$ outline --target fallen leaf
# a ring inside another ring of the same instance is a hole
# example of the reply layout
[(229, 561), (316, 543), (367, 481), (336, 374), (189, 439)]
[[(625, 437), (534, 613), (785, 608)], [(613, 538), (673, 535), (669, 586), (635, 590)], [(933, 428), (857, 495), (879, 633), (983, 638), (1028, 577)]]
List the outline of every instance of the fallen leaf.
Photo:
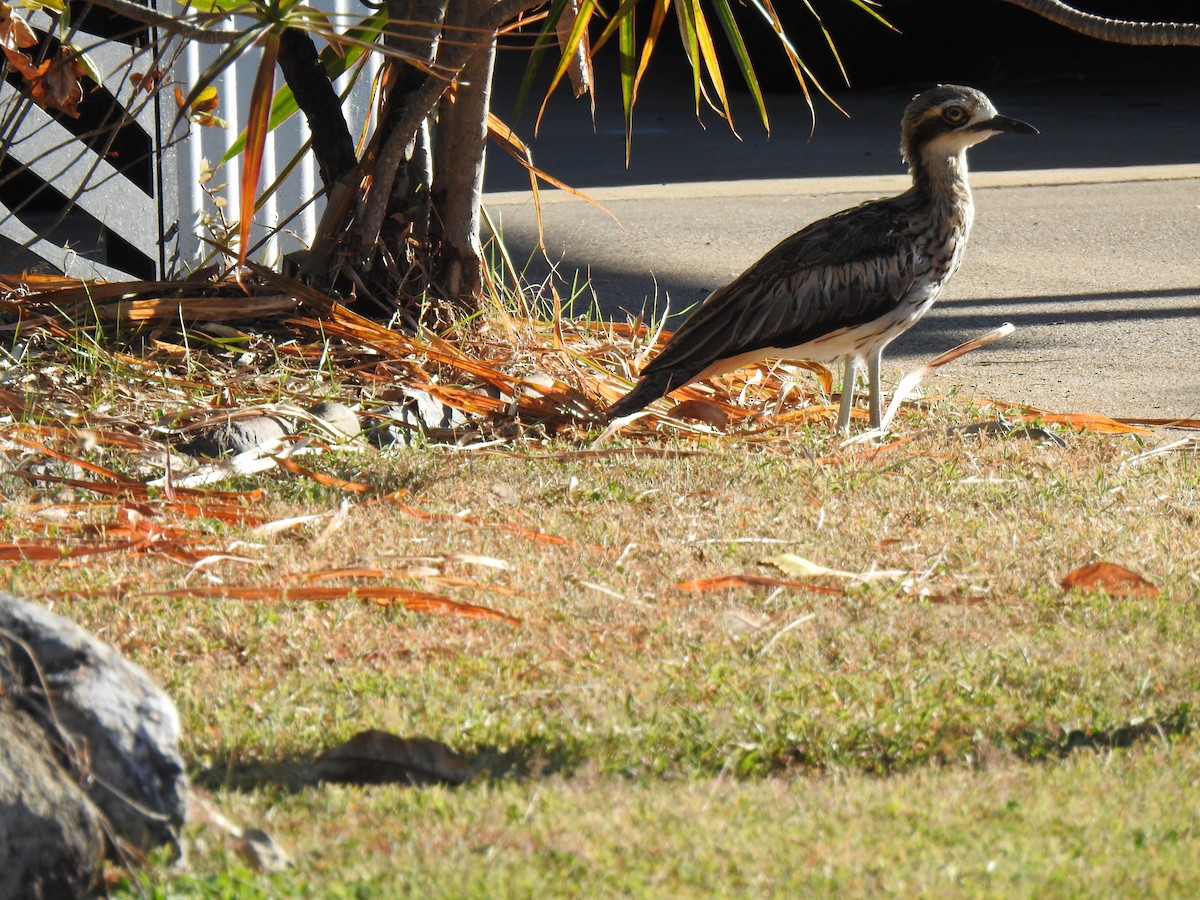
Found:
[(490, 522), (473, 516), (430, 513), (400, 502), (398, 498), (408, 492), (403, 490), (375, 499), (371, 503), (389, 502), (404, 513), (425, 521), (433, 521), (454, 522), (482, 527), (496, 527), (517, 535), (529, 538), (537, 542), (555, 545), (574, 545), (576, 541), (557, 535), (538, 531), (508, 522)]
[(329, 513), (320, 513), (318, 514), (308, 514), (280, 519), (264, 523), (251, 529), (251, 533), (256, 535), (267, 536), (297, 528), (302, 526), (320, 521), (328, 517)]
[(9, 561), (41, 561), (56, 562), (67, 559), (143, 548), (147, 542), (141, 539), (98, 545), (70, 546), (60, 541), (5, 543), (0, 545), (0, 560)]
[(513, 485), (503, 482), (499, 482), (492, 485), (490, 489), (491, 495), (498, 501), (503, 504), (510, 505), (519, 505), (521, 501), (521, 497), (519, 492)]
[(783, 636), (805, 624), (815, 618), (815, 613), (806, 613), (794, 619), (782, 628), (777, 631), (759, 650), (759, 656), (765, 656), (771, 649)]
[(793, 588), (840, 596), (844, 593), (842, 590), (795, 581), (751, 574), (734, 574), (707, 578), (690, 580), (677, 583), (676, 587), (681, 590), (703, 591), (756, 586)]
[(329, 517), (329, 521), (321, 531), (310, 543), (310, 549), (325, 545), (334, 533), (344, 526), (349, 516), (352, 507), (348, 500), (343, 500), (336, 511)]
[(502, 559), (492, 557), (473, 554), (461, 553), (449, 553), (445, 555), (446, 561), (492, 568), (500, 570), (507, 570), (511, 568), (510, 564)]
[(669, 416), (675, 419), (690, 419), (697, 420), (721, 430), (725, 429), (730, 423), (730, 416), (722, 407), (715, 402), (699, 398), (682, 400), (670, 409)]
[(360, 483), (346, 481), (329, 475), (311, 470), (301, 466), (290, 459), (279, 456), (273, 456), (272, 458), (276, 464), (290, 473), (299, 476), (306, 477), (323, 485), (354, 493), (361, 493), (369, 490), (368, 486)]
[(1118, 565), (1108, 562), (1100, 561), (1074, 569), (1062, 579), (1061, 586), (1066, 590), (1099, 591), (1115, 596), (1143, 599), (1155, 599), (1159, 593), (1158, 587), (1137, 573)]
[(762, 631), (771, 621), (770, 617), (745, 609), (729, 609), (722, 614), (721, 621), (726, 633), (734, 637), (744, 637), (756, 634)]
[(896, 386), (892, 399), (883, 415), (880, 427), (874, 431), (886, 432), (901, 405), (916, 387), (936, 369), (969, 353), (986, 346), (1010, 334), (1016, 328), (1010, 323), (1005, 323), (999, 327), (959, 345), (941, 354), (920, 368), (905, 375)]
[[(500, 611), (478, 605), (461, 602), (439, 595), (386, 585), (365, 585), (353, 587), (284, 587), (225, 586), (197, 587), (151, 592), (161, 597), (175, 599), (195, 598), (240, 600), (250, 602), (332, 602), (356, 597), (383, 606), (399, 605), (411, 611), (442, 613), (464, 617), (500, 621), (513, 626), (520, 626), (521, 620)], [(107, 552), (111, 547), (91, 552)]]

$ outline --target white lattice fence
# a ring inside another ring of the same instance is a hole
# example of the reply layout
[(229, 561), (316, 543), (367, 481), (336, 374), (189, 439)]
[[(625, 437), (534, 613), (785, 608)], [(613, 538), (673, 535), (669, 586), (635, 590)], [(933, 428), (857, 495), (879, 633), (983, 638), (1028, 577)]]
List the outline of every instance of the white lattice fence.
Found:
[[(164, 197), (174, 186), (164, 183), (157, 148), (163, 115), (158, 96), (139, 90), (129, 76), (134, 69), (149, 70), (166, 64), (138, 46), (148, 46), (146, 31), (133, 25), (115, 26), (110, 16), (99, 30), (125, 32), (121, 40), (81, 31), (72, 38), (104, 74), (104, 85), (81, 98), (79, 119), (45, 112), (24, 95), (24, 82), (10, 71), (0, 88), (0, 235), (5, 239), (2, 258), (6, 268), (42, 262), (71, 275), (117, 277), (129, 274), (152, 276), (163, 268)], [(53, 31), (54, 23), (42, 12), (31, 14), (29, 24), (41, 34)]]
[[(221, 51), (220, 46), (164, 44), (150, 51), (152, 31), (108, 16), (94, 34), (86, 17), (72, 41), (85, 49), (103, 76), (102, 87), (83, 96), (80, 120), (45, 112), (24, 96), (21, 80), (10, 71), (0, 90), (0, 208), (0, 271), (43, 264), (67, 274), (83, 277), (158, 277), (190, 271), (212, 256), (211, 232), (200, 220), (221, 218), (213, 196), (225, 198), (225, 215), (236, 216), (241, 161), (236, 156), (218, 167), (206, 190), (199, 180), (204, 161), (217, 166), (235, 140), (250, 99), (259, 54), (254, 50), (217, 79), (218, 115), (230, 123), (230, 129), (177, 126), (173, 83), (186, 90)], [(253, 237), (259, 248), (253, 257), (268, 264), (311, 241), (323, 205), (317, 196), (320, 183), (311, 155), (306, 155), (256, 213)], [(309, 137), (301, 115), (274, 131), (268, 141), (260, 186), (270, 186)], [(370, 82), (379, 61), (373, 59), (352, 90), (341, 80), (348, 120), (356, 130), (371, 111)], [(367, 9), (349, 0), (315, 2), (339, 24), (363, 18)], [(157, 93), (140, 92), (130, 72), (146, 73), (158, 68), (165, 72), (165, 88)], [(34, 12), (29, 23), (42, 34), (54, 28), (49, 16)]]

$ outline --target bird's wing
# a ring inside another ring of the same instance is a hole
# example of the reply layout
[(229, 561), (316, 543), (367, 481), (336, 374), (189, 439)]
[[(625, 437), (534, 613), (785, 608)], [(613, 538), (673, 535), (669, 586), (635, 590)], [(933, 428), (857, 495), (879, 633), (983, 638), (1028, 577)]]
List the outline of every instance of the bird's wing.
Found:
[(689, 369), (694, 375), (715, 362), (760, 349), (794, 347), (835, 330), (875, 320), (913, 289), (928, 264), (912, 247), (912, 236), (906, 227), (912, 213), (903, 206), (903, 197), (869, 202), (816, 222), (786, 239), (728, 285), (715, 291), (673, 336), (668, 344), (643, 372), (678, 371), (683, 378), (672, 378), (673, 383), (682, 383)]

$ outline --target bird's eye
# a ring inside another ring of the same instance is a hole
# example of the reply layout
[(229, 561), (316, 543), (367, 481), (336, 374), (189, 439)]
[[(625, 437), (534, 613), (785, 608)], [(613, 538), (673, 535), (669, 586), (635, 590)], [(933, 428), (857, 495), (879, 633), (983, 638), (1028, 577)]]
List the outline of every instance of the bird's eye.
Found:
[(960, 124), (967, 119), (967, 112), (962, 106), (953, 105), (944, 109), (942, 114), (945, 121), (951, 124)]

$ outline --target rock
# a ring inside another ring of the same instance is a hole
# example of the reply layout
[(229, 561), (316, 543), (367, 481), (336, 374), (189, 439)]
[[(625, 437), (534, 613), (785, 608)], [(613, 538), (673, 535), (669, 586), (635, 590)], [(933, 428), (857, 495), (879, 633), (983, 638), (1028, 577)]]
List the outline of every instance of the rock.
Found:
[(461, 428), (467, 424), (466, 416), (462, 412), (444, 404), (425, 391), (414, 388), (402, 387), (403, 402), (387, 409), (384, 415), (395, 420), (396, 424), (384, 423), (370, 431), (371, 440), (381, 448), (408, 445), (418, 436), (427, 436), (431, 431)]
[(558, 382), (555, 378), (547, 373), (539, 371), (532, 371), (525, 375), (518, 387), (519, 391), (531, 395), (544, 396), (546, 391), (536, 390), (542, 388), (548, 390), (552, 390), (556, 388)]
[(404, 423), (405, 412), (402, 407), (394, 406), (384, 411), (383, 415), (393, 421), (384, 421), (368, 429), (368, 439), (377, 447), (383, 450), (410, 445), (419, 437), (423, 435), (423, 431), (418, 427), (405, 428)]
[(320, 419), (333, 429), (350, 438), (356, 437), (361, 431), (361, 425), (357, 414), (347, 405), (337, 401), (321, 401), (309, 408), (309, 412), (314, 416)]
[[(0, 592), (0, 689), (18, 698), (18, 708), (29, 714), (54, 741), (62, 729), (85, 749), (88, 795), (106, 818), (115, 836), (142, 852), (162, 844), (174, 844), (187, 812), (187, 780), (178, 747), (180, 725), (175, 705), (145, 671), (73, 623), (38, 606)], [(43, 683), (51, 695), (46, 698)]]
[(96, 888), (103, 865), (106, 846), (102, 817), (77, 782), (58, 762), (50, 742), (42, 729), (5, 697), (0, 703), (0, 799), (0, 897), (79, 897)]
[(260, 447), (271, 451), (278, 450), (278, 443), (286, 436), (286, 430), (281, 422), (274, 417), (258, 415), (233, 418), (222, 424), (204, 429), (188, 441), (180, 445), (179, 449), (193, 456), (208, 457), (220, 457), (234, 455)]
[(972, 423), (962, 426), (956, 426), (946, 430), (949, 435), (957, 431), (965, 435), (1009, 437), (1024, 438), (1041, 444), (1065, 448), (1068, 444), (1060, 436), (1046, 429), (1021, 422), (1011, 422), (1001, 417), (999, 418)]

